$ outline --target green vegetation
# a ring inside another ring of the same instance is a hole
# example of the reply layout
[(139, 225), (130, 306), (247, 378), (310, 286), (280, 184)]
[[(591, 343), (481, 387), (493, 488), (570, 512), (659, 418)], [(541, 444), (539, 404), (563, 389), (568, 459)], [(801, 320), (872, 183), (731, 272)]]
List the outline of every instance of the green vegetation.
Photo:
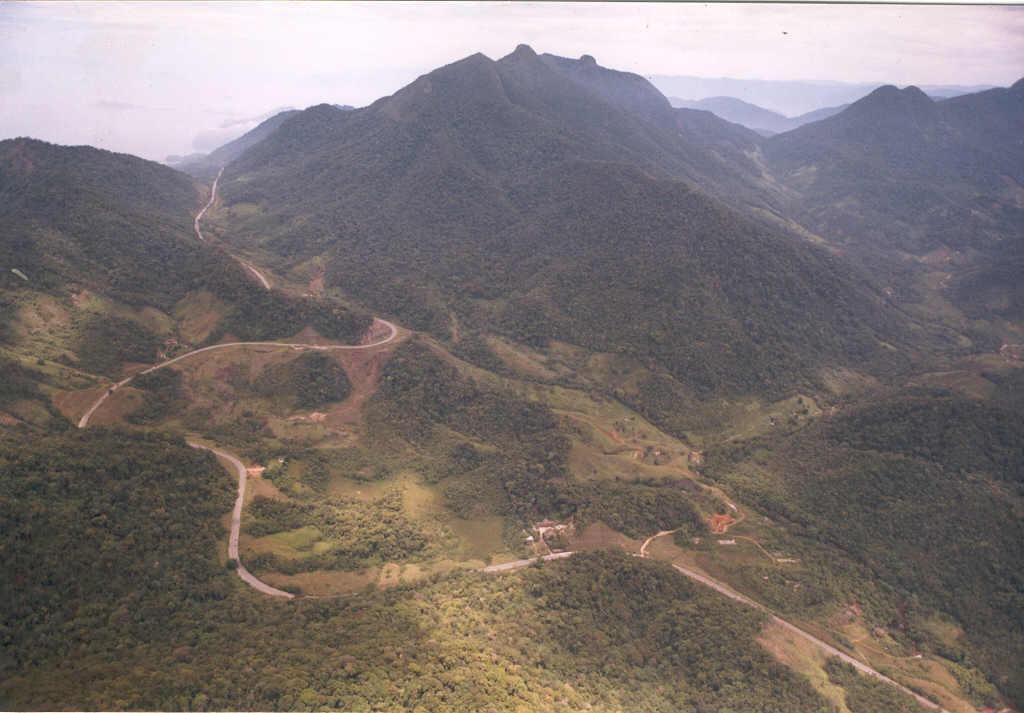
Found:
[(995, 405), (953, 396), (946, 392), (904, 394), (855, 410), (831, 424), (828, 433), (830, 439), (854, 449), (897, 453), (939, 464), (948, 470), (962, 474), (984, 472), (1024, 487), (1024, 422), (1015, 411)]
[(290, 574), (321, 569), (354, 570), (390, 561), (402, 561), (423, 553), (427, 545), (427, 538), (403, 513), (400, 492), (394, 491), (371, 503), (337, 499), (321, 500), (316, 504), (287, 502), (257, 497), (247, 509), (245, 531), (256, 537), (307, 527), (315, 528), (326, 547), (301, 559), (289, 559), (263, 554), (248, 558), (247, 565), (256, 570), (272, 570)]
[(260, 374), (254, 389), (262, 395), (286, 400), (299, 409), (310, 409), (332, 402), (344, 400), (351, 392), (351, 385), (343, 368), (334, 360), (323, 353), (303, 353), (296, 358), (284, 363), (268, 367)]
[(577, 518), (582, 525), (598, 520), (631, 537), (640, 538), (661, 530), (679, 529), (681, 534), (689, 536), (705, 532), (706, 526), (699, 512), (693, 505), (693, 494), (685, 491), (682, 484), (690, 481), (641, 483), (634, 481), (597, 481), (579, 485), (571, 490), (578, 505)]
[[(200, 243), (193, 232), (192, 218), (200, 202), (200, 191), (189, 177), (161, 165), (130, 156), (84, 147), (63, 147), (29, 139), (0, 141), (0, 266), (0, 304), (5, 315), (18, 298), (37, 293), (63, 297), (87, 291), (132, 308), (151, 307), (170, 315), (176, 303), (194, 291), (208, 290), (228, 306), (228, 312), (206, 340), (211, 343), (228, 334), (244, 340), (276, 339), (293, 335), (308, 324), (328, 338), (355, 342), (370, 326), (371, 318), (330, 300), (294, 296), (261, 288), (232, 257), (214, 245)], [(151, 361), (156, 357), (156, 339), (137, 324), (111, 314), (91, 314), (78, 330), (77, 341), (67, 345), (79, 355), (82, 368), (111, 376), (124, 360)], [(30, 277), (27, 283), (9, 271), (15, 267)], [(4, 319), (3, 339), (12, 340)]]
[(502, 577), (469, 573), (349, 600), (278, 602), (254, 594), (216, 559), (226, 537), (219, 522), (232, 503), (232, 481), (211, 456), (166, 437), (95, 429), (31, 442), (4, 439), (0, 445), (0, 520), (9, 536), (0, 544), (2, 635), (6, 656), (0, 660), (0, 700), (9, 708), (262, 709), (504, 709), (559, 710), (591, 707), (648, 711), (829, 711), (829, 706), (804, 681), (774, 661), (753, 642), (761, 627), (760, 616), (693, 584), (664, 567), (622, 555), (596, 553)]
[[(978, 665), (1007, 695), (1019, 697), (1024, 691), (1018, 663), (1024, 655), (1024, 629), (1018, 615), (1024, 606), (1020, 584), (1020, 562), (1024, 560), (1024, 527), (1004, 481), (1019, 489), (1019, 422), (996, 406), (913, 392), (863, 406), (773, 443), (765, 439), (725, 447), (710, 454), (707, 473), (731, 487), (742, 500), (752, 502), (813, 549), (824, 546), (839, 555), (833, 563), (819, 562), (817, 580), (831, 583), (809, 605), (838, 598), (865, 588), (854, 577), (857, 568), (842, 564), (845, 559), (864, 569), (859, 578), (878, 583), (880, 593), (873, 595), (875, 621), (919, 647), (930, 648), (957, 662)], [(916, 620), (935, 608), (953, 615), (967, 633), (961, 647), (934, 641)], [(798, 597), (792, 593), (788, 597), (790, 610)]]
[[(496, 331), (521, 343), (542, 347), (555, 338), (599, 352), (630, 355), (671, 381), (690, 399), (752, 393), (777, 396), (813, 380), (820, 365), (856, 363), (881, 372), (903, 365), (901, 356), (879, 348), (879, 341), (918, 346), (928, 340), (887, 305), (870, 277), (851, 264), (709, 198), (691, 186), (736, 188), (718, 196), (746, 207), (763, 204), (765, 181), (743, 173), (752, 169), (749, 158), (709, 152), (701, 139), (682, 133), (668, 102), (641, 77), (541, 58), (525, 50), (495, 62), (477, 55), (436, 71), (367, 109), (344, 112), (322, 104), (297, 114), (226, 168), (222, 184), (225, 205), (258, 206), (229, 225), (225, 239), (242, 243), (257, 235), (262, 248), (277, 255), (285, 269), (322, 256), (326, 262), (326, 282), (376, 310), (394, 315), (406, 326), (447, 338), (454, 315), (465, 334)], [(494, 359), (473, 338), (460, 348), (471, 361), (492, 368)], [(672, 425), (673, 409), (638, 404), (643, 413)], [(750, 196), (751, 184), (761, 187), (762, 195)]]
[[(508, 394), (484, 388), (469, 380), (418, 341), (400, 347), (382, 371), (379, 389), (366, 406), (366, 419), (376, 438), (399, 438), (418, 448), (434, 452), (434, 477), (442, 477), (463, 469), (462, 485), (449, 490), (449, 500), (494, 501), (493, 488), (497, 484), (508, 508), (492, 514), (515, 514), (525, 520), (564, 511), (568, 504), (561, 499), (555, 480), (565, 479), (568, 441), (557, 429), (557, 420), (546, 406), (521, 400)], [(458, 449), (467, 438), (489, 445), (486, 453), (470, 451), (471, 445)], [(456, 504), (457, 512), (469, 510)]]
[(925, 709), (908, 695), (876, 679), (858, 673), (853, 666), (833, 656), (825, 663), (825, 669), (829, 679), (832, 683), (845, 689), (845, 703), (852, 713), (924, 713)]
[(94, 315), (81, 325), (79, 342), (76, 348), (81, 369), (116, 377), (121, 366), (126, 362), (150, 363), (155, 362), (160, 341), (156, 336), (135, 322), (110, 315)]
[(181, 392), (181, 373), (172, 369), (166, 368), (135, 377), (131, 383), (132, 387), (145, 391), (142, 405), (126, 417), (128, 421), (139, 424), (154, 423), (178, 414), (184, 405)]
[(1015, 176), (1024, 154), (1011, 138), (1021, 129), (1020, 104), (1024, 89), (1019, 83), (1013, 87), (957, 97), (948, 101), (934, 101), (916, 87), (883, 86), (834, 116), (773, 137), (762, 143), (766, 159), (781, 181), (795, 189), (796, 201), (789, 209), (794, 217), (816, 233), (850, 244), (851, 249), (880, 251), (901, 250), (920, 255), (934, 249), (1001, 251), (1020, 234), (1021, 208), (1003, 188), (1004, 176)]
[(0, 356), (0, 373), (4, 374), (0, 382), (0, 408), (7, 406), (20, 399), (28, 399), (40, 397), (38, 385), (39, 375), (15, 360)]
[[(24, 139), (0, 142), (0, 595), (0, 707), (54, 709), (617, 710), (698, 713), (833, 711), (834, 706), (757, 643), (765, 618), (683, 578), (663, 564), (611, 552), (583, 554), (502, 576), (446, 571), (489, 556), (519, 557), (524, 527), (549, 516), (583, 527), (599, 521), (634, 539), (668, 529), (698, 565), (773, 609), (836, 634), (864, 631), (882, 648), (934, 655), (972, 703), (993, 707), (1024, 700), (1024, 520), (1024, 374), (1012, 349), (992, 355), (1021, 328), (1020, 99), (1024, 84), (935, 103), (915, 88), (884, 87), (832, 118), (765, 141), (709, 116), (674, 111), (644, 78), (520, 49), (497, 63), (478, 55), (438, 70), (365, 109), (344, 111), (325, 105), (279, 115), (193, 168), (201, 177), (229, 159), (208, 242), (196, 240), (191, 221), (208, 190), (179, 172), (133, 157)], [(339, 363), (322, 352), (212, 363), (189, 378), (170, 368), (139, 376), (124, 393), (137, 429), (73, 431), (56, 407), (79, 414), (93, 380), (70, 367), (116, 378), (125, 364), (224, 340), (280, 340), (310, 328), (325, 338), (353, 343), (371, 326), (370, 316), (356, 303), (425, 333), (357, 365), (376, 390), (352, 421), (284, 418), (348, 398), (353, 388)], [(269, 467), (244, 516), (243, 560), (253, 571), (330, 589), (340, 580), (377, 583), (350, 600), (273, 601), (246, 587), (225, 557), (225, 522), (235, 482), (211, 456), (156, 430), (158, 423), (198, 433)], [(908, 697), (831, 659), (824, 670), (852, 713), (918, 712)], [(691, 444), (706, 452), (699, 483), (716, 483), (743, 507), (725, 548), (705, 535), (704, 515), (727, 509), (683, 469)], [(221, 243), (273, 260), (279, 289), (263, 290)], [(905, 386), (937, 382), (973, 395)]]

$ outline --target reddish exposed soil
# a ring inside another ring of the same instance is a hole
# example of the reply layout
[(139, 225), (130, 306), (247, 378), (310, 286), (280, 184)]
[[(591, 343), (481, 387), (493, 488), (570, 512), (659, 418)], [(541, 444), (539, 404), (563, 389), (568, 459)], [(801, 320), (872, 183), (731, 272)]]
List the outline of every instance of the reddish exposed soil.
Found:
[(710, 517), (708, 522), (710, 530), (714, 534), (723, 534), (727, 532), (730, 526), (734, 524), (736, 521), (733, 517), (727, 514), (717, 514)]
[(309, 294), (316, 296), (322, 295), (324, 288), (324, 272), (322, 268), (309, 282), (307, 289)]
[(391, 355), (387, 350), (375, 351), (354, 351), (337, 354), (336, 357), (345, 370), (352, 387), (352, 393), (346, 400), (329, 412), (325, 421), (331, 427), (356, 425), (360, 422), (362, 405), (376, 390), (382, 366)]

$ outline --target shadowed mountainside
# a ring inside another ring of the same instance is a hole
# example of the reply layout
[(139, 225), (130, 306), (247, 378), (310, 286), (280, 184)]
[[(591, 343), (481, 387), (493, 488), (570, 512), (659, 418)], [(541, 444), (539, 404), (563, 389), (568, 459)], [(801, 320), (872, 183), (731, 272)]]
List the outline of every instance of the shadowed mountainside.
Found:
[[(468, 325), (489, 325), (530, 344), (558, 337), (596, 350), (629, 352), (649, 360), (699, 393), (766, 392), (790, 386), (823, 363), (875, 359), (880, 339), (900, 341), (905, 322), (860, 274), (826, 252), (749, 219), (696, 188), (754, 184), (750, 171), (729, 159), (753, 133), (710, 117), (699, 117), (701, 132), (684, 132), (693, 113), (677, 110), (638, 76), (604, 70), (591, 61), (541, 57), (522, 47), (497, 62), (478, 54), (435, 71), (365, 109), (346, 113), (320, 105), (293, 117), (224, 171), (225, 202), (260, 205), (257, 216), (236, 226), (237, 233), (266, 235), (261, 244), (294, 263), (320, 255), (329, 256), (328, 279), (374, 307), (397, 315), (411, 326), (444, 335), (451, 313)], [(716, 153), (709, 135), (726, 147)]]

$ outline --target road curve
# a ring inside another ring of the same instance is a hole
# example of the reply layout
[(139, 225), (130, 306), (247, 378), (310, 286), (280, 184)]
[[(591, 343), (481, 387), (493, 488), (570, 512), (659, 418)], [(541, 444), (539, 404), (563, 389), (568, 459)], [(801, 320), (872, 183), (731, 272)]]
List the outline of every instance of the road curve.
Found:
[[(672, 564), (673, 570), (729, 598), (765, 613), (776, 623), (833, 656), (911, 696), (925, 707), (943, 713), (949, 713), (944, 708), (881, 673), (864, 663), (780, 617), (765, 606), (711, 577), (679, 564)], [(78, 428), (86, 428), (91, 417), (108, 396), (140, 374), (147, 374), (198, 354), (212, 350), (243, 346), (264, 346), (319, 351), (368, 349), (387, 344), (396, 338), (398, 330), (394, 323), (375, 317), (375, 323), (382, 323), (390, 331), (386, 337), (366, 345), (319, 345), (278, 342), (236, 342), (213, 345), (195, 350), (152, 366), (114, 384), (95, 401), (79, 420)], [(238, 476), (237, 496), (232, 514), (228, 554), (237, 564), (237, 573), (244, 582), (263, 594), (293, 600), (295, 595), (275, 588), (259, 580), (246, 569), (239, 558), (238, 544), (247, 475), (246, 467), (238, 458), (222, 450), (189, 441), (191, 447), (209, 451), (231, 464)], [(517, 570), (538, 562), (568, 558), (574, 555), (574, 550), (483, 567), (480, 571), (487, 573), (499, 573)], [(222, 167), (213, 182), (209, 201), (195, 217), (194, 226), (198, 240), (205, 242), (200, 227), (202, 217), (215, 201), (217, 186), (224, 169)], [(266, 289), (271, 289), (269, 282), (254, 266), (236, 257), (245, 268), (252, 272)], [(638, 556), (647, 558), (646, 549), (654, 539), (676, 531), (659, 531), (644, 541)], [(731, 508), (736, 511), (736, 506), (729, 502)]]
[(241, 517), (244, 501), (245, 490), (247, 479), (247, 470), (244, 464), (236, 457), (224, 451), (193, 442), (187, 441), (188, 445), (193, 448), (206, 450), (229, 463), (236, 471), (238, 479), (237, 495), (232, 513), (228, 552), (228, 557), (236, 562), (237, 566), (235, 570), (240, 578), (247, 584), (258, 591), (266, 595), (288, 599), (292, 599), (296, 596), (291, 593), (275, 588), (261, 581), (247, 570), (240, 560), (238, 547)]
[(197, 238), (202, 242), (206, 241), (201, 231), (200, 224), (202, 218), (206, 212), (214, 203), (216, 196), (217, 186), (224, 169), (223, 166), (219, 171), (212, 185), (211, 193), (209, 201), (200, 211), (196, 216), (194, 220), (194, 228)]
[(109, 387), (89, 408), (78, 421), (78, 428), (85, 428), (95, 412), (109, 396), (117, 390), (131, 381), (137, 376), (150, 373), (201, 353), (222, 349), (247, 346), (259, 346), (264, 347), (287, 348), (304, 351), (311, 350), (316, 351), (361, 350), (373, 348), (387, 344), (396, 338), (398, 331), (394, 324), (386, 320), (375, 318), (374, 322), (384, 325), (388, 330), (388, 336), (368, 344), (358, 345), (319, 345), (300, 343), (254, 341), (250, 342), (232, 342), (213, 345), (195, 350), (152, 366), (122, 380)]
[(271, 285), (268, 279), (252, 264), (239, 258), (236, 258), (240, 264), (254, 276), (267, 291), (271, 290)]
[[(219, 181), (225, 167), (221, 167), (212, 185), (210, 197), (208, 202), (200, 211), (196, 216), (194, 220), (194, 230), (197, 237), (201, 242), (205, 242), (205, 238), (202, 234), (200, 224), (201, 220), (207, 211), (213, 204), (216, 198)], [(267, 290), (271, 290), (271, 285), (268, 279), (252, 264), (236, 256), (232, 256), (238, 262), (259, 281), (262, 286)]]

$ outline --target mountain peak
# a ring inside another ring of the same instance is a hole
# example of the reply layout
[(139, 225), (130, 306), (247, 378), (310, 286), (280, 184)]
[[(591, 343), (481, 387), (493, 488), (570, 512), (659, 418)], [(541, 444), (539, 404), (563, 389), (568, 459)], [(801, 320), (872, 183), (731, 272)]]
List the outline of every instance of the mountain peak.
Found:
[(899, 88), (894, 85), (882, 85), (877, 88), (864, 97), (863, 100), (872, 99), (891, 99), (899, 96), (900, 92)]
[(883, 85), (850, 106), (851, 116), (862, 112), (875, 113), (882, 113), (896, 115), (908, 113), (923, 116), (932, 112), (935, 108), (935, 102), (916, 86), (909, 86), (901, 90), (893, 85)]
[(901, 92), (904, 96), (910, 97), (913, 101), (921, 101), (922, 99), (930, 103), (932, 102), (931, 98), (923, 91), (918, 87), (914, 85), (911, 85), (904, 88)]
[(536, 58), (537, 56), (536, 52), (527, 44), (519, 44), (509, 56), (513, 58)]
[(585, 54), (580, 57), (580, 62), (585, 66), (597, 66), (596, 60), (593, 56), (588, 54)]

